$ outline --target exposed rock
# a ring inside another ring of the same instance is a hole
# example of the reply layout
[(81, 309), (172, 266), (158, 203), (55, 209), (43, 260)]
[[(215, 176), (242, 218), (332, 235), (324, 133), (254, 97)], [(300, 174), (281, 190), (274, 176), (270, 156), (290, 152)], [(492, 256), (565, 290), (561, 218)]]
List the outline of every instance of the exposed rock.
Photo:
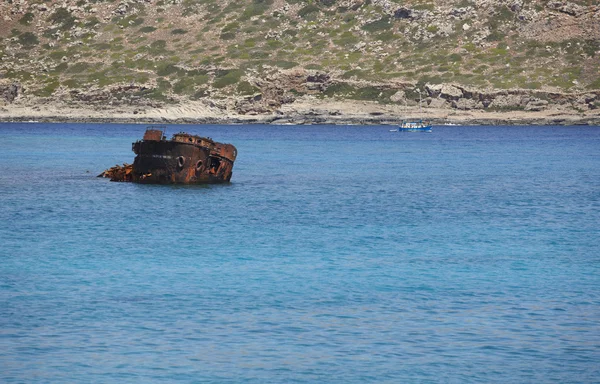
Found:
[(119, 103), (136, 104), (148, 104), (149, 100), (137, 96), (151, 89), (145, 86), (131, 84), (129, 85), (117, 85), (101, 89), (79, 90), (73, 90), (69, 92), (70, 100), (92, 104), (103, 104), (107, 102), (118, 101)]
[(578, 102), (583, 103), (591, 103), (597, 100), (598, 99), (598, 95), (592, 93), (588, 93), (583, 95), (578, 98)]
[(536, 12), (533, 10), (523, 10), (517, 16), (520, 21), (530, 21), (534, 20), (537, 16), (537, 12)]
[(127, 11), (129, 8), (129, 4), (127, 3), (120, 3), (116, 9), (114, 11), (115, 14), (123, 15), (127, 13)]
[(256, 115), (270, 113), (272, 112), (273, 108), (268, 107), (267, 105), (259, 100), (246, 99), (244, 100), (238, 100), (236, 103), (234, 108), (237, 113), (244, 115)]
[(402, 8), (398, 8), (394, 13), (394, 17), (398, 19), (412, 19), (413, 17), (413, 12), (411, 9), (404, 7), (400, 7)]
[(467, 7), (455, 8), (450, 12), (450, 15), (457, 18), (462, 19), (470, 15), (474, 10), (471, 6)]
[(548, 8), (573, 16), (578, 17), (584, 13), (584, 8), (576, 4), (571, 3), (562, 1), (550, 1), (547, 5)]
[(465, 99), (464, 98), (457, 100), (453, 100), (451, 103), (452, 108), (457, 109), (464, 110), (483, 109), (484, 107), (482, 103), (472, 99)]
[(507, 95), (489, 96), (485, 100), (493, 100), (489, 105), (489, 107), (501, 109), (517, 109), (522, 107), (522, 99), (520, 95), (506, 94)]
[(547, 108), (548, 104), (549, 104), (548, 101), (544, 100), (537, 99), (533, 99), (529, 101), (525, 107), (526, 112), (527, 111), (541, 111)]
[(11, 103), (18, 97), (19, 93), (21, 90), (21, 85), (18, 83), (13, 83), (9, 85), (4, 87), (0, 86), (0, 90), (2, 97), (2, 99), (6, 101), (7, 103)]
[(514, 12), (519, 12), (522, 8), (522, 1), (515, 1), (509, 5), (509, 8)]
[(430, 97), (439, 97), (443, 98), (447, 100), (457, 100), (462, 97), (463, 97), (463, 93), (461, 89), (453, 85), (443, 84), (426, 84), (425, 87)]
[(330, 75), (324, 72), (317, 72), (313, 74), (309, 74), (306, 79), (307, 82), (318, 83), (327, 83), (330, 79)]
[(439, 96), (441, 92), (442, 84), (431, 84), (427, 83), (425, 86), (426, 91), (428, 92), (429, 96), (433, 98), (435, 97), (439, 97)]
[(429, 101), (428, 106), (431, 108), (445, 108), (446, 106), (446, 100), (442, 98), (430, 98)]
[(405, 92), (400, 90), (401, 91), (397, 91), (394, 95), (393, 94), (390, 98), (391, 101), (395, 103), (402, 103), (406, 101), (406, 97)]

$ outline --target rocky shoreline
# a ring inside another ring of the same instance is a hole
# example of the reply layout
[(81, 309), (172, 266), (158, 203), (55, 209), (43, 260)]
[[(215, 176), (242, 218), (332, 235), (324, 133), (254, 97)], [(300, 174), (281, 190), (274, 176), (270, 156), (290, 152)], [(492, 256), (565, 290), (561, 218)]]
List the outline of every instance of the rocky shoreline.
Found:
[(0, 107), (0, 122), (86, 123), (159, 124), (260, 124), (283, 125), (398, 125), (402, 120), (426, 119), (437, 125), (577, 125), (600, 126), (600, 113), (595, 110), (578, 114), (558, 109), (552, 109), (540, 111), (504, 111), (456, 110), (425, 108), (420, 111), (418, 107), (401, 108), (369, 102), (339, 101), (335, 102), (309, 103), (288, 106), (272, 113), (240, 114), (231, 111), (208, 107), (202, 104), (192, 104), (158, 108), (110, 107), (75, 107), (56, 104), (37, 107), (13, 105)]
[[(193, 118), (165, 119), (117, 118), (110, 117), (102, 118), (48, 116), (40, 118), (34, 117), (0, 118), (0, 123), (14, 123), (18, 122), (35, 123), (93, 123), (116, 124), (179, 124), (202, 125), (229, 125), (252, 124), (285, 125), (387, 125), (394, 126), (399, 125), (401, 121), (387, 118), (379, 119), (369, 119), (343, 118), (334, 120), (325, 118), (316, 118), (312, 116), (303, 116), (280, 118), (264, 118), (250, 119), (228, 118)], [(491, 119), (453, 120), (440, 120), (434, 119), (430, 120), (433, 125), (483, 126), (524, 126), (528, 125), (593, 126), (600, 126), (600, 119), (596, 118), (584, 119), (529, 119), (525, 118), (509, 119), (503, 119), (489, 118)]]

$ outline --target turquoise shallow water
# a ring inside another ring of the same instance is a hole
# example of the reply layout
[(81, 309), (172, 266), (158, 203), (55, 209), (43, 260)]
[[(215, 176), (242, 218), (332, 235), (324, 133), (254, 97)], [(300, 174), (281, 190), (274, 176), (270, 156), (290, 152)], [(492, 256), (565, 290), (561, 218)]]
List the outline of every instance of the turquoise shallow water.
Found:
[(600, 129), (592, 127), (434, 127), (433, 133), (390, 133), (389, 127), (275, 126), (169, 126), (169, 133), (185, 130), (237, 145), (239, 154), (230, 186), (151, 186), (109, 182), (93, 176), (118, 162), (132, 162), (131, 143), (143, 135), (143, 125), (0, 124), (0, 383), (103, 382), (391, 383), (412, 382), (600, 382)]

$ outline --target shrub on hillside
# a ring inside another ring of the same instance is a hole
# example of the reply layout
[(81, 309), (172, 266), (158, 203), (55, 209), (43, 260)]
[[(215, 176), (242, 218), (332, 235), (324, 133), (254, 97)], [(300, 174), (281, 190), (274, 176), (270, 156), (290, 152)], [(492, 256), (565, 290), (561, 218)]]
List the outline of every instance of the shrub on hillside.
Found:
[(258, 16), (263, 14), (267, 10), (268, 10), (273, 3), (273, 0), (252, 0), (252, 3), (248, 6), (245, 9), (241, 16), (240, 20), (245, 20), (249, 19), (254, 16)]
[(313, 4), (309, 4), (299, 10), (298, 12), (298, 16), (302, 18), (306, 18), (310, 16), (312, 14), (317, 13), (321, 10), (320, 9), (319, 7)]
[(241, 70), (222, 70), (217, 72), (213, 85), (216, 88), (223, 88), (230, 85), (237, 83), (240, 79), (243, 73)]
[(19, 43), (23, 45), (26, 48), (30, 48), (34, 46), (39, 44), (39, 40), (38, 40), (37, 36), (30, 32), (26, 32), (19, 35), (18, 39)]
[(383, 31), (388, 30), (392, 26), (390, 22), (390, 18), (389, 16), (385, 16), (380, 19), (366, 24), (362, 26), (362, 29), (369, 32)]
[(238, 93), (242, 95), (253, 95), (259, 92), (260, 90), (256, 87), (251, 84), (247, 81), (243, 81), (238, 84), (237, 89)]
[(61, 27), (58, 29), (65, 30), (71, 29), (76, 23), (76, 18), (65, 8), (58, 8), (49, 18), (48, 20), (55, 24), (57, 24)]
[(336, 0), (319, 0), (319, 3), (327, 7), (333, 6), (336, 2)]
[(33, 13), (29, 12), (28, 12), (23, 15), (23, 16), (19, 21), (20, 24), (25, 25), (29, 25), (33, 21), (34, 17)]

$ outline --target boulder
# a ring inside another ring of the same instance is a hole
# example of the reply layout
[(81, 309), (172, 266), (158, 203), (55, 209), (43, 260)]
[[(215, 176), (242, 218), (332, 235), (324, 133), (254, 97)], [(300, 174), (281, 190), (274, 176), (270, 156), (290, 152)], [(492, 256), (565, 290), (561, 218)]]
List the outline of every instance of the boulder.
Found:
[(429, 103), (428, 107), (433, 108), (437, 108), (439, 109), (444, 108), (448, 105), (446, 105), (446, 100), (442, 98), (431, 98), (429, 102)]
[(457, 100), (462, 97), (463, 97), (463, 93), (462, 90), (452, 85), (448, 85), (444, 84), (442, 87), (441, 91), (440, 96), (448, 100)]
[(404, 92), (400, 90), (390, 97), (390, 100), (395, 103), (404, 103), (406, 100), (406, 96)]
[(516, 13), (522, 10), (523, 6), (523, 1), (521, 0), (512, 0), (514, 1), (510, 2), (508, 6), (510, 10)]
[(433, 97), (437, 97), (440, 95), (442, 87), (442, 84), (432, 84), (429, 83), (425, 84), (425, 89), (428, 93), (430, 97), (435, 98)]
[(457, 100), (463, 97), (463, 93), (461, 89), (455, 86), (448, 84), (428, 84), (424, 85), (427, 92), (428, 92), (429, 96), (434, 98), (439, 97), (443, 98), (447, 100)]
[[(4, 88), (2, 94), (2, 99), (6, 101), (6, 103), (12, 103), (18, 96), (21, 89), (21, 85), (18, 83), (13, 83)], [(2, 89), (3, 88), (0, 88), (1, 91)]]
[(400, 7), (402, 8), (398, 8), (394, 13), (394, 17), (398, 19), (412, 19), (413, 17), (413, 12), (411, 9), (404, 7)]
[(497, 95), (489, 105), (489, 107), (503, 109), (517, 109), (523, 107), (521, 96), (517, 95), (506, 94), (506, 95)]
[(452, 108), (462, 110), (464, 110), (483, 109), (483, 105), (481, 102), (477, 102), (476, 100), (462, 98), (462, 99), (457, 100), (453, 100), (451, 103)]
[(583, 103), (592, 103), (592, 102), (597, 100), (598, 99), (598, 95), (591, 93), (580, 96), (578, 99), (578, 102)]
[(450, 15), (460, 19), (464, 18), (470, 14), (473, 10), (474, 9), (470, 6), (466, 7), (455, 8), (450, 11)]

